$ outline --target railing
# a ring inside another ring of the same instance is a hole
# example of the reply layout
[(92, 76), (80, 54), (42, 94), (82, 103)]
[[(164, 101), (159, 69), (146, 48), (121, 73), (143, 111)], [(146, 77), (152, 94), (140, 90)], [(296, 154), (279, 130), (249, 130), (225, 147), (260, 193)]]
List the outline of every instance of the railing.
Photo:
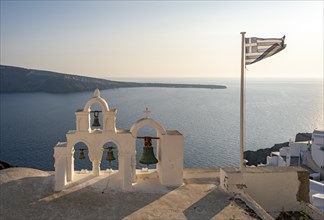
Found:
[(310, 190), (309, 194), (310, 200), (313, 205), (318, 208), (323, 212), (324, 212), (324, 185), (323, 183), (312, 180), (310, 180), (310, 185), (309, 183)]

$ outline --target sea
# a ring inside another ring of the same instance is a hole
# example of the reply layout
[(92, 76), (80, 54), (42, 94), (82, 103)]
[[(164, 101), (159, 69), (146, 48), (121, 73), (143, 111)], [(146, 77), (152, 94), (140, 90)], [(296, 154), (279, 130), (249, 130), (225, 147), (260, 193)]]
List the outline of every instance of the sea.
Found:
[[(179, 130), (184, 136), (184, 166), (189, 168), (239, 166), (240, 108), (240, 80), (235, 78), (204, 78), (138, 79), (115, 79), (125, 81), (175, 83), (213, 84), (226, 85), (227, 89), (169, 88), (126, 88), (102, 90), (100, 95), (108, 102), (109, 108), (117, 108), (117, 129), (129, 129), (138, 120), (144, 117), (143, 111), (147, 107), (152, 112), (148, 115), (169, 130)], [(83, 107), (93, 95), (93, 91), (65, 94), (33, 93), (20, 93), (0, 94), (1, 114), (0, 159), (16, 166), (27, 167), (45, 170), (54, 170), (54, 146), (59, 141), (65, 141), (67, 131), (75, 129), (75, 111)], [(300, 132), (312, 132), (315, 128), (322, 127), (324, 123), (323, 112), (323, 79), (280, 79), (252, 78), (245, 81), (245, 150), (254, 150), (271, 147), (275, 144), (286, 142), (290, 139), (294, 140), (296, 134)], [(75, 146), (75, 163), (76, 169), (91, 169), (91, 165), (86, 152), (84, 161), (79, 159), (79, 148), (87, 148), (80, 143)], [(118, 149), (114, 149), (116, 160), (109, 164), (105, 159), (104, 153), (101, 168), (118, 167)], [(139, 162), (143, 145), (143, 140), (137, 140), (137, 168), (144, 167)], [(140, 135), (155, 135), (154, 129), (149, 127), (140, 130)], [(110, 145), (114, 147), (114, 143), (109, 143), (106, 147)]]

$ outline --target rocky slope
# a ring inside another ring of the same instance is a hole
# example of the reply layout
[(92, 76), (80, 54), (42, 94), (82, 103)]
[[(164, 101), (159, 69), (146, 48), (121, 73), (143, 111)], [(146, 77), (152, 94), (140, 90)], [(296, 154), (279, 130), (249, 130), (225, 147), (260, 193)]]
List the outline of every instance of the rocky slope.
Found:
[(0, 65), (0, 92), (4, 92), (8, 93), (13, 92), (38, 92), (61, 93), (66, 93), (86, 91), (91, 91), (97, 88), (102, 90), (107, 89), (135, 87), (149, 87), (184, 88), (198, 88), (221, 89), (225, 89), (227, 86), (217, 85), (184, 84), (147, 83), (121, 82), (101, 79), (89, 77), (59, 73), (40, 70), (28, 69), (17, 67)]

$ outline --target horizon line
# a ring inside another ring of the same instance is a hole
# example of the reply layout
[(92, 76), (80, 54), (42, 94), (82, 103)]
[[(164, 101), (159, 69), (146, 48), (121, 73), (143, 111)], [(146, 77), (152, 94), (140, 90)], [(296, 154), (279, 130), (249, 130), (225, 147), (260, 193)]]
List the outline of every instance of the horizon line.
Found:
[[(240, 71), (238, 71), (238, 76), (234, 76), (231, 74), (228, 76), (224, 75), (220, 76), (191, 76), (193, 75), (187, 76), (135, 76), (105, 76), (94, 74), (93, 75), (77, 73), (68, 73), (63, 71), (51, 70), (26, 67), (9, 65), (0, 63), (0, 66), (16, 67), (17, 68), (28, 69), (32, 70), (45, 71), (58, 73), (70, 75), (75, 75), (79, 76), (95, 78), (108, 79), (108, 78), (113, 79), (127, 79), (131, 78), (136, 79), (145, 79), (143, 78), (152, 79), (150, 78), (159, 79), (184, 79), (188, 78), (193, 79), (206, 79), (210, 78), (217, 79), (240, 79)], [(261, 75), (255, 76), (248, 76), (248, 78), (259, 79), (322, 79), (324, 78), (324, 74), (321, 76), (288, 76), (284, 75), (280, 76)]]

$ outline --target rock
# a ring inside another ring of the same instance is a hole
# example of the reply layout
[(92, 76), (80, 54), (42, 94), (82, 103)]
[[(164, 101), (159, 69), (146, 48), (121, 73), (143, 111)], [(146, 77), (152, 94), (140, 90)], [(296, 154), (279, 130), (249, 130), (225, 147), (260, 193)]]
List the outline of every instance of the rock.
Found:
[(264, 164), (266, 163), (266, 159), (268, 155), (269, 156), (271, 152), (274, 152), (279, 151), (280, 148), (288, 146), (289, 142), (285, 142), (280, 144), (275, 144), (274, 146), (270, 148), (260, 149), (256, 151), (245, 151), (244, 154), (244, 158), (249, 161), (248, 162), (247, 165), (252, 166), (250, 165), (254, 165), (256, 166), (261, 163)]
[(298, 133), (295, 138), (295, 142), (308, 141), (310, 141), (312, 138), (312, 133)]
[(2, 161), (0, 161), (0, 170), (7, 169), (7, 168), (16, 167), (6, 162)]

